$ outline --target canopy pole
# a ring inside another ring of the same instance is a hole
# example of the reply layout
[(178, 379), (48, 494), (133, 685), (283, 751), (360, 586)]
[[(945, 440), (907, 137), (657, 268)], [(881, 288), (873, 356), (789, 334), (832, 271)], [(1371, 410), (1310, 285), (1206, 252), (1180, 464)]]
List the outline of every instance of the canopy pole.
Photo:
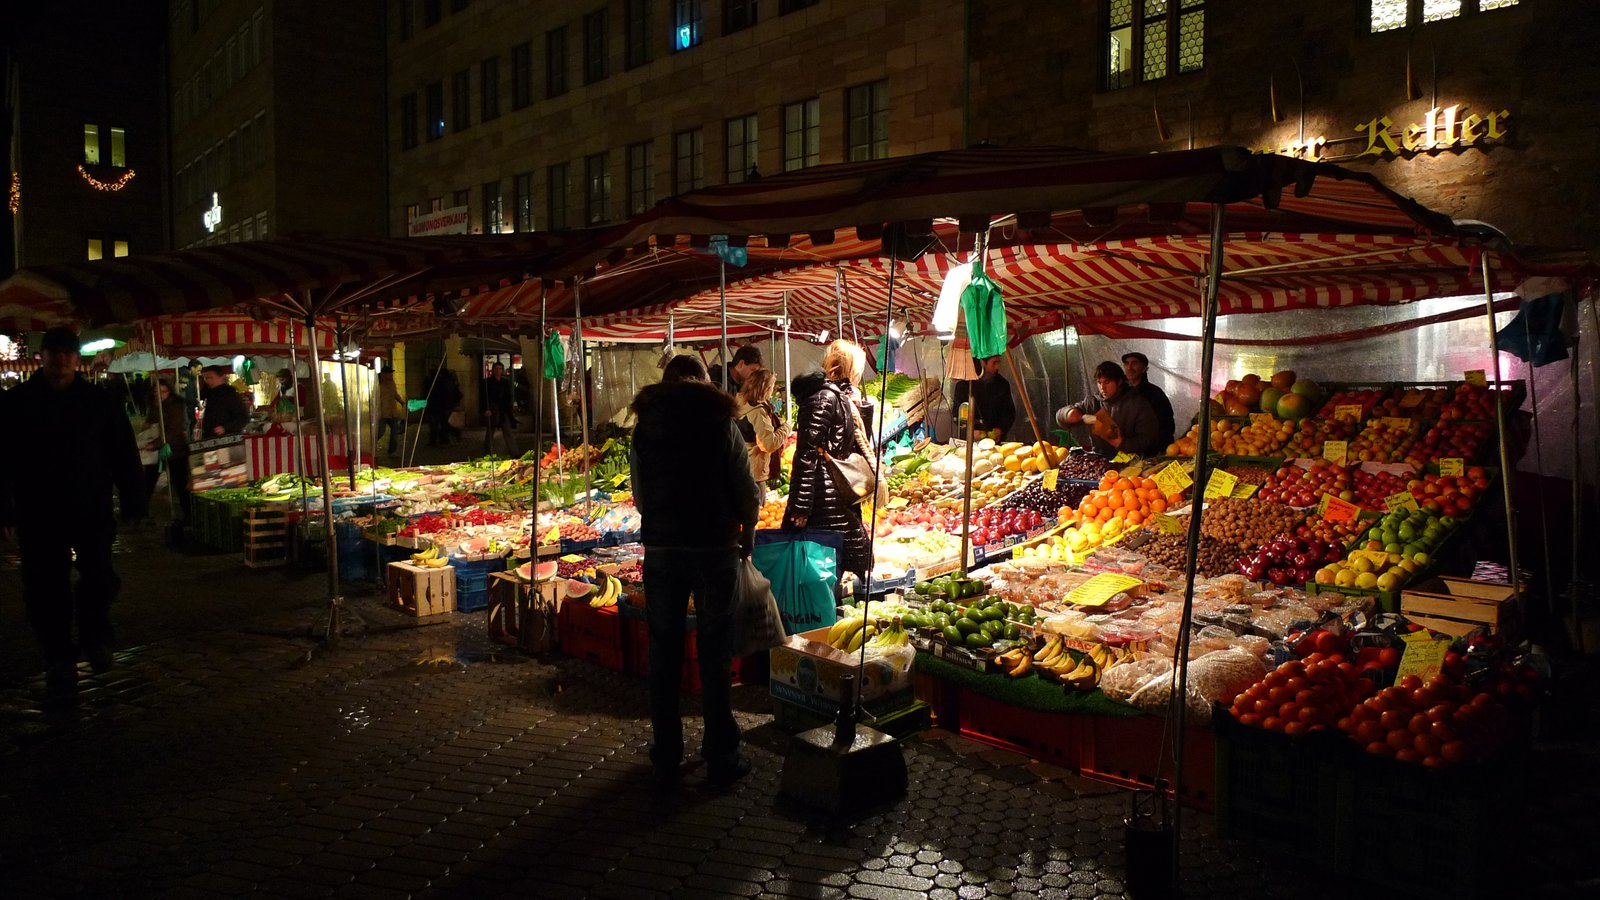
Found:
[[(297, 323), (292, 319), (289, 320), (290, 379), (293, 386), (291, 396), (293, 401), (295, 418), (293, 436), (295, 458), (297, 462), (297, 477), (301, 490), (301, 509), (303, 514), (308, 509), (308, 467), (304, 444), (305, 436), (301, 430), (303, 420), (300, 402), (300, 383), (298, 378), (297, 331)], [(330, 530), (332, 523), (328, 522), (327, 526)]]
[[(154, 404), (162, 446), (171, 449), (165, 426), (164, 405), (160, 398), (159, 388), (161, 376), (155, 326), (152, 322), (149, 328), (149, 339), (152, 362), (151, 397), (145, 402)], [(168, 467), (168, 477), (167, 492), (169, 500), (169, 509), (175, 523), (178, 519), (178, 511), (175, 506), (175, 493), (173, 488), (170, 462), (172, 458), (169, 454), (167, 459)], [(176, 377), (173, 385), (168, 397), (177, 398)]]
[[(885, 364), (879, 371), (880, 388), (876, 421), (876, 434), (869, 447), (869, 461), (875, 474), (875, 483), (882, 478), (882, 460), (880, 449), (883, 434), (889, 367)], [(861, 586), (863, 619), (868, 621), (871, 601), (871, 580), (875, 557), (876, 525), (880, 511), (875, 490), (872, 500), (872, 514), (868, 527), (869, 549), (865, 579)], [(899, 259), (891, 254), (884, 336), (887, 336), (892, 320), (894, 291)], [(858, 661), (857, 685), (865, 685), (865, 666), (867, 642), (862, 641)], [(849, 712), (849, 721), (855, 722), (860, 712), (860, 689), (852, 697), (853, 707)]]
[[(329, 597), (328, 616), (323, 637), (327, 643), (336, 643), (341, 637), (341, 623), (344, 613), (344, 602), (339, 592), (337, 545), (337, 535), (332, 516), (333, 510), (332, 487), (328, 451), (326, 415), (318, 415), (317, 420), (321, 457), (320, 470), (323, 494), (323, 505), (326, 524), (326, 544)], [(315, 318), (309, 314), (306, 320), (310, 348), (309, 352), (314, 374), (320, 370), (320, 361), (316, 345), (317, 340)]]
[[(416, 451), (420, 445), (420, 435), (421, 431), (420, 426), (411, 440), (409, 453), (405, 454), (402, 463), (402, 467), (408, 467), (413, 464)], [(445, 366), (445, 357), (442, 357), (435, 369), (424, 397), (434, 396), (434, 390)], [(374, 449), (375, 461), (377, 454), (377, 408), (374, 404)], [(402, 434), (402, 447), (405, 448), (405, 438)]]
[[(785, 374), (785, 378), (783, 387), (785, 400), (785, 422), (792, 429), (794, 422), (794, 405), (790, 387), (792, 380), (792, 370), (790, 350), (790, 323), (788, 313), (789, 291), (784, 291), (782, 295), (783, 335), (783, 354)], [(779, 455), (781, 467), (781, 449)]]
[(530, 504), (529, 545), (530, 568), (537, 566), (540, 536), (538, 532), (537, 517), (539, 502), (539, 483), (541, 464), (542, 419), (543, 415), (542, 392), (539, 388), (546, 362), (547, 292), (541, 284), (541, 297), (538, 334), (539, 368), (529, 380), (533, 395), (533, 440), (534, 446)]
[(1568, 603), (1568, 625), (1574, 649), (1581, 655), (1585, 652), (1584, 638), (1580, 624), (1578, 610), (1580, 598), (1582, 547), (1580, 539), (1581, 534), (1583, 491), (1581, 439), (1581, 383), (1579, 372), (1581, 357), (1580, 341), (1575, 337), (1572, 341), (1569, 367), (1573, 399), (1572, 434), (1571, 442), (1572, 452), (1572, 543)]
[(845, 294), (844, 273), (842, 268), (835, 267), (836, 309), (836, 321), (835, 338), (843, 338), (843, 333)]
[(721, 389), (726, 393), (729, 389), (729, 370), (730, 366), (728, 332), (728, 316), (726, 290), (727, 276), (726, 270), (727, 266), (726, 259), (719, 253), (719, 287), (721, 364)]
[[(574, 333), (578, 356), (577, 386), (580, 409), (580, 426), (583, 452), (580, 460), (585, 482), (585, 520), (589, 519), (592, 513), (592, 476), (590, 460), (588, 417), (588, 377), (584, 341), (582, 335), (581, 282), (575, 282), (573, 290), (575, 323)], [(724, 350), (726, 355), (726, 327), (724, 322), (723, 334)], [(726, 379), (727, 362), (724, 357), (724, 379)]]
[[(353, 415), (346, 368), (342, 351), (348, 336), (340, 316), (335, 316), (335, 345), (334, 355), (340, 370), (341, 394), (343, 398), (343, 419), (346, 430), (346, 443), (348, 478), (351, 492), (356, 491), (356, 467), (359, 456), (359, 428), (352, 428), (352, 422), (360, 422)], [(356, 431), (355, 438), (355, 452), (351, 453), (352, 443), (352, 430)]]
[(1003, 354), (1009, 366), (1020, 395), (1036, 441), (1042, 441), (1042, 433), (1037, 419), (1024, 381), (1015, 363), (1009, 346)]
[(1513, 478), (1506, 430), (1505, 395), (1501, 390), (1502, 378), (1488, 250), (1483, 248), (1478, 255), (1486, 306), (1486, 318), (1494, 381), (1496, 422), (1499, 438), (1499, 456), (1504, 498), (1510, 571), (1509, 582), (1515, 597), (1520, 595), (1521, 577), (1515, 519)]
[(1552, 580), (1553, 572), (1550, 551), (1549, 526), (1544, 485), (1545, 473), (1539, 418), (1539, 409), (1535, 384), (1536, 376), (1534, 363), (1531, 357), (1527, 360), (1527, 378), (1532, 418), (1536, 468), (1538, 475), (1538, 489), (1537, 502), (1539, 516), (1544, 580), (1542, 586), (1547, 610), (1553, 619), (1557, 617), (1556, 602)]
[(1212, 382), (1218, 302), (1224, 264), (1224, 205), (1213, 203), (1211, 213), (1211, 247), (1203, 306), (1201, 398), (1190, 518), (1187, 537), (1184, 598), (1174, 662), (1175, 689), (1171, 693), (1169, 719), (1174, 729), (1174, 773), (1172, 831), (1174, 835), (1171, 880), (1173, 894), (1177, 895), (1179, 880), (1179, 859), (1181, 855), (1181, 799), (1184, 783), (1186, 700), (1190, 636), (1203, 509), (1203, 493), (1209, 477), (1210, 425), (1209, 387)]

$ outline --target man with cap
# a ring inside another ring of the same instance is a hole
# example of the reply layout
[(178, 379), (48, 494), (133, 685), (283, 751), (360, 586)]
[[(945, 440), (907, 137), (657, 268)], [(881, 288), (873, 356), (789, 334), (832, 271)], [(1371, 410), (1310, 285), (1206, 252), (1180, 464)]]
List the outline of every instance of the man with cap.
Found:
[(1147, 379), (1148, 359), (1142, 352), (1133, 351), (1124, 354), (1121, 359), (1129, 390), (1144, 397), (1156, 414), (1159, 427), (1159, 447), (1164, 448), (1173, 443), (1175, 436), (1175, 423), (1172, 405), (1162, 389)]
[[(121, 584), (112, 566), (112, 546), (116, 531), (111, 490), (116, 488), (125, 522), (141, 520), (147, 511), (140, 458), (131, 424), (118, 398), (78, 376), (79, 338), (68, 328), (54, 328), (44, 334), (41, 367), (25, 384), (0, 396), (0, 419), (15, 427), (15, 438), (0, 442), (0, 537), (18, 540), (25, 606), (46, 660), (47, 705), (68, 705), (77, 698), (77, 662), (81, 651), (96, 672), (105, 672), (113, 663), (114, 638), (108, 612)], [(70, 579), (74, 565), (80, 575), (75, 591)], [(77, 621), (78, 643), (73, 642), (73, 619)]]

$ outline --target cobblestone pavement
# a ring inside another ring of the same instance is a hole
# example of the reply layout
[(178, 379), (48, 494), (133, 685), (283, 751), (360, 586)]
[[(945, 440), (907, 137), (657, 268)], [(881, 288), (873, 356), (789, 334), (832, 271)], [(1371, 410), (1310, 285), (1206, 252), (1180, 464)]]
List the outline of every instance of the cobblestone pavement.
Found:
[[(21, 617), (13, 559), (0, 560), (0, 897), (483, 897), (1089, 898), (1123, 896), (1125, 793), (945, 733), (931, 732), (904, 743), (912, 787), (907, 799), (858, 821), (838, 825), (778, 802), (777, 789), (787, 737), (772, 724), (763, 691), (739, 687), (735, 696), (755, 771), (728, 793), (705, 792), (694, 782), (667, 796), (652, 790), (646, 753), (649, 734), (642, 681), (562, 658), (536, 660), (488, 642), (480, 612), (421, 627), (379, 608), (371, 597), (353, 601), (372, 627), (368, 634), (328, 651), (287, 634), (315, 619), (321, 578), (242, 569), (234, 556), (174, 555), (140, 532), (123, 539), (119, 561), (129, 586), (116, 612), (126, 649), (111, 674), (85, 677), (83, 704), (68, 716), (39, 713), (37, 657)], [(1314, 873), (1327, 848), (1306, 848), (1310, 863), (1215, 839), (1207, 816), (1190, 814), (1182, 843), (1186, 897), (1345, 897)], [(1544, 816), (1548, 855), (1530, 886), (1550, 882), (1537, 896), (1580, 896), (1599, 884), (1594, 863), (1573, 851), (1585, 837), (1565, 824), (1593, 816), (1593, 787), (1552, 801)]]

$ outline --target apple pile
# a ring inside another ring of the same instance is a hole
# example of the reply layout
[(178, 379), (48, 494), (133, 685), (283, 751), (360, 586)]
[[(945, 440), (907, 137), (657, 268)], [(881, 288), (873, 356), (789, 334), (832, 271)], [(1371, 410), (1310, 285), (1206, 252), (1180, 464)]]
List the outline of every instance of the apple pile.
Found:
[(1376, 416), (1391, 417), (1407, 417), (1422, 420), (1433, 420), (1439, 418), (1439, 412), (1450, 399), (1452, 391), (1445, 388), (1397, 388), (1394, 395), (1386, 398), (1374, 407), (1372, 414)]
[(1254, 581), (1266, 580), (1277, 586), (1306, 584), (1312, 580), (1319, 566), (1336, 562), (1344, 556), (1343, 544), (1313, 538), (1307, 539), (1289, 535), (1284, 535), (1273, 539), (1239, 560), (1237, 567), (1239, 572)]
[(1462, 476), (1447, 476), (1429, 472), (1407, 483), (1407, 487), (1424, 511), (1443, 516), (1465, 516), (1471, 512), (1479, 497), (1489, 489), (1490, 482), (1487, 472), (1483, 467), (1474, 466), (1466, 468)]
[(1305, 521), (1295, 529), (1294, 536), (1306, 540), (1314, 539), (1334, 543), (1347, 547), (1368, 529), (1370, 520), (1354, 519), (1347, 521), (1332, 521), (1313, 513)]
[(1431, 767), (1439, 767), (1495, 757), (1507, 746), (1511, 732), (1507, 709), (1488, 693), (1475, 692), (1442, 674), (1425, 682), (1411, 674), (1365, 699), (1337, 722), (1338, 729), (1356, 740), (1368, 753)]
[[(1294, 423), (1286, 420), (1274, 420), (1269, 423), (1244, 422), (1234, 419), (1212, 419), (1210, 446), (1213, 451), (1226, 454), (1250, 456), (1270, 456), (1280, 449), (1294, 430)], [(1195, 455), (1200, 425), (1195, 423), (1188, 432), (1166, 448), (1166, 456), (1191, 456)]]
[(1325, 440), (1351, 440), (1360, 430), (1360, 423), (1347, 420), (1317, 419), (1302, 419), (1297, 425), (1297, 429), (1282, 450), (1284, 456), (1301, 458), (1321, 457)]
[[(1355, 667), (1342, 652), (1319, 652), (1310, 653), (1304, 660), (1292, 659), (1285, 662), (1259, 682), (1239, 694), (1232, 702), (1230, 712), (1240, 724), (1295, 735), (1332, 727), (1344, 721), (1354, 707), (1372, 694), (1374, 687), (1371, 682), (1359, 676)], [(1322, 642), (1331, 646), (1340, 642), (1336, 637), (1323, 633), (1333, 640)]]
[(1402, 460), (1416, 441), (1414, 430), (1409, 419), (1403, 425), (1387, 422), (1382, 419), (1372, 419), (1348, 448), (1347, 462), (1394, 462)]
[(882, 538), (900, 528), (920, 526), (927, 530), (941, 531), (947, 534), (960, 534), (960, 514), (956, 510), (940, 508), (930, 504), (923, 503), (911, 505), (897, 509), (884, 507), (878, 511), (877, 535)]
[(1237, 380), (1227, 382), (1223, 390), (1212, 399), (1211, 407), (1214, 414), (1240, 416), (1256, 411), (1270, 413), (1281, 419), (1299, 419), (1311, 416), (1322, 404), (1321, 389), (1309, 379), (1298, 379), (1294, 371), (1280, 371), (1267, 380), (1256, 374), (1248, 374)]
[(997, 543), (1012, 535), (1025, 533), (1044, 524), (1046, 519), (1034, 510), (1004, 510), (996, 508), (987, 508), (973, 514), (969, 536), (972, 543), (979, 546)]
[(1470, 459), (1476, 456), (1485, 439), (1494, 433), (1494, 426), (1480, 422), (1462, 422), (1454, 420), (1440, 420), (1408, 451), (1405, 461), (1418, 466), (1445, 458), (1455, 458)]
[(1337, 407), (1348, 405), (1359, 405), (1362, 410), (1362, 418), (1366, 417), (1383, 397), (1385, 392), (1379, 389), (1336, 390), (1322, 406), (1318, 414), (1319, 418), (1335, 418)]
[(1309, 468), (1287, 463), (1270, 476), (1257, 495), (1262, 500), (1302, 508), (1318, 505), (1323, 494), (1333, 494), (1354, 503), (1354, 495), (1350, 469), (1319, 458), (1312, 461)]
[(1354, 501), (1364, 509), (1383, 512), (1387, 510), (1385, 499), (1390, 496), (1406, 492), (1409, 488), (1410, 480), (1382, 470), (1368, 471), (1358, 467), (1353, 473), (1353, 485)]
[(1496, 393), (1486, 387), (1465, 383), (1456, 387), (1454, 397), (1441, 408), (1438, 416), (1439, 420), (1492, 420), (1495, 416), (1495, 401)]

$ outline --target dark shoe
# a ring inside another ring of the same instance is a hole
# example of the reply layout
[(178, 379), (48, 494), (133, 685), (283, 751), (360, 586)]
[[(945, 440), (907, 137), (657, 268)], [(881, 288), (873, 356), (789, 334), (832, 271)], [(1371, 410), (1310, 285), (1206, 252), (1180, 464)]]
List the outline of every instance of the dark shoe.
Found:
[(655, 788), (661, 791), (669, 791), (675, 789), (681, 781), (681, 767), (677, 765), (667, 766), (655, 765), (652, 772), (652, 781)]
[(728, 787), (751, 772), (753, 767), (748, 758), (740, 754), (735, 759), (732, 764), (725, 766), (710, 767), (707, 774), (706, 787), (714, 789), (719, 789)]
[(47, 709), (75, 706), (79, 700), (77, 667), (75, 663), (59, 663), (46, 668), (46, 689), (44, 705)]
[(110, 670), (114, 664), (113, 649), (109, 641), (98, 641), (94, 642), (86, 642), (84, 648), (84, 655), (94, 673), (102, 674)]

